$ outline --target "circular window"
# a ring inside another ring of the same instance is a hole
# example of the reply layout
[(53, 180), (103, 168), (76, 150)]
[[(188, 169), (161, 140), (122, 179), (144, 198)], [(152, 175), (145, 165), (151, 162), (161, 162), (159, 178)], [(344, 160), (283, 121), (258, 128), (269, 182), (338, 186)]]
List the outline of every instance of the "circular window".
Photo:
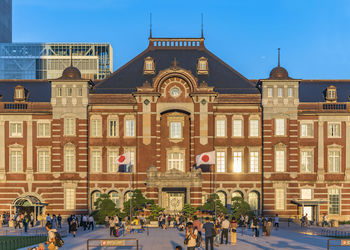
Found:
[(176, 97), (180, 95), (180, 89), (176, 87), (175, 87), (171, 89), (170, 94), (174, 97)]

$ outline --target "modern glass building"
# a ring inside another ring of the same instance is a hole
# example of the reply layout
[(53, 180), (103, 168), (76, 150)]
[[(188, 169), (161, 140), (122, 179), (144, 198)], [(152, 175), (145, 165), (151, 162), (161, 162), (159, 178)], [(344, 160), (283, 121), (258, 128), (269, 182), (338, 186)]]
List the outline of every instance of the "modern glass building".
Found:
[(0, 43), (11, 43), (12, 41), (12, 0), (0, 0)]
[(54, 43), (0, 43), (0, 79), (52, 79), (60, 77), (64, 69), (70, 65), (72, 59), (72, 64), (80, 70), (83, 78), (90, 79), (103, 79), (113, 71), (113, 51), (110, 43)]

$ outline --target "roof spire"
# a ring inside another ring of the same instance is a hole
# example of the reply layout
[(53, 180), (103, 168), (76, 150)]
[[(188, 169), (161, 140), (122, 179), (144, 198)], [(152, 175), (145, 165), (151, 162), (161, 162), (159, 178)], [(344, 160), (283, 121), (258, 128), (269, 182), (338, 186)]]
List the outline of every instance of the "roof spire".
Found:
[(150, 38), (152, 38), (152, 13), (150, 13)]
[(178, 66), (178, 64), (175, 56), (174, 59), (172, 63), (172, 65), (173, 63), (172, 68), (176, 69)]
[(201, 13), (201, 38), (203, 38), (203, 13)]
[(278, 67), (280, 67), (280, 48), (278, 48)]

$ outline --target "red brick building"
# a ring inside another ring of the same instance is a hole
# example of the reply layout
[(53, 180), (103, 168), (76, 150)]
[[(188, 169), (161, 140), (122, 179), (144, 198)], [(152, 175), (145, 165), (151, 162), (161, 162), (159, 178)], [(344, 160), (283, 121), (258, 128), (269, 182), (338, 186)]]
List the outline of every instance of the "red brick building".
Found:
[[(170, 212), (180, 211), (184, 203), (200, 206), (214, 190), (214, 178), (216, 191), (224, 204), (229, 206), (232, 197), (241, 196), (259, 213), (271, 214), (278, 213), (282, 216), (299, 216), (306, 213), (314, 220), (324, 213), (340, 219), (349, 219), (350, 211), (350, 156), (350, 123), (349, 108), (350, 81), (336, 80), (303, 80), (290, 78), (287, 71), (279, 65), (272, 70), (268, 79), (248, 80), (205, 48), (204, 38), (180, 39), (150, 38), (148, 48), (104, 80), (96, 82), (82, 78), (78, 69), (70, 67), (64, 71), (61, 78), (47, 81), (0, 80), (0, 210), (33, 209), (38, 213), (45, 212), (65, 214), (82, 213), (93, 210), (93, 201), (103, 193), (109, 194), (120, 208), (130, 193), (130, 183)], [(216, 154), (215, 174), (202, 172), (194, 168), (196, 155), (214, 150)], [(133, 173), (117, 173), (116, 156), (130, 151)]]

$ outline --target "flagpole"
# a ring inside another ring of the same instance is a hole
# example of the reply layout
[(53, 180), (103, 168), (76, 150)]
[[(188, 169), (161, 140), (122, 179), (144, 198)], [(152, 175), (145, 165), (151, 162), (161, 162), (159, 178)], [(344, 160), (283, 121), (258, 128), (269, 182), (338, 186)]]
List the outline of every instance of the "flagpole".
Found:
[(131, 197), (129, 199), (130, 215), (130, 224), (131, 226), (132, 216), (132, 202), (131, 202), (133, 194), (132, 185), (132, 165), (128, 165), (130, 166), (130, 179), (129, 188), (131, 193)]
[(217, 215), (216, 202), (216, 174), (215, 165), (213, 165), (214, 175), (214, 199), (215, 213), (215, 220)]

